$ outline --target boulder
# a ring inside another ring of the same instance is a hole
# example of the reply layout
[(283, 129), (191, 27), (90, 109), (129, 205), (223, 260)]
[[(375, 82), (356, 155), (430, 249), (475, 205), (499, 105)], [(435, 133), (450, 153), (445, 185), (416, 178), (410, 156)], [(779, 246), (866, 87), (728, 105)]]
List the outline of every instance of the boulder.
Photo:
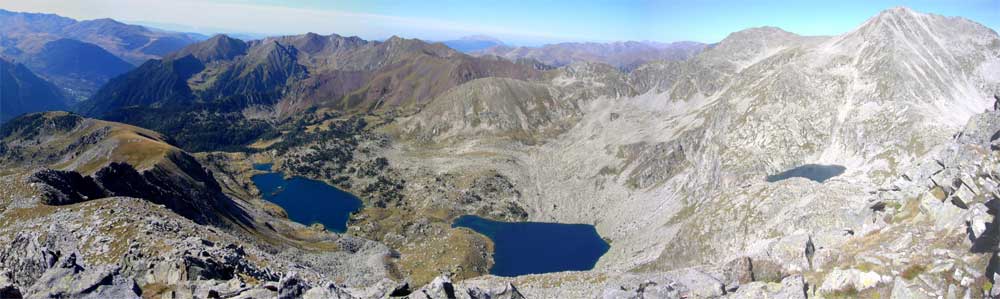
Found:
[(754, 282), (741, 287), (733, 293), (727, 298), (761, 298), (784, 299), (803, 299), (807, 298), (806, 288), (807, 286), (802, 275), (795, 275), (784, 278), (780, 284), (761, 282)]
[(752, 263), (750, 257), (741, 257), (727, 263), (724, 270), (725, 278), (725, 282), (727, 286), (727, 289), (734, 290), (740, 286), (754, 281)]
[(654, 280), (646, 280), (640, 283), (634, 288), (622, 286), (615, 287), (613, 286), (606, 286), (602, 292), (600, 298), (607, 299), (622, 299), (645, 298), (684, 298), (689, 290), (684, 286), (676, 283), (670, 280), (661, 279)]
[(746, 284), (756, 281), (771, 282), (780, 282), (785, 276), (780, 265), (772, 261), (760, 259), (753, 259), (749, 257), (741, 257), (728, 263), (723, 271), (724, 275), (724, 281), (726, 285), (726, 289), (731, 291), (736, 289), (740, 286)]
[(355, 298), (334, 284), (335, 283), (327, 283), (323, 286), (313, 287), (303, 294), (302, 299), (348, 299)]
[(279, 281), (278, 292), (278, 299), (291, 299), (302, 298), (303, 296), (309, 288), (296, 272), (289, 272)]
[(882, 283), (882, 277), (877, 273), (869, 271), (868, 272), (855, 269), (850, 269), (844, 270), (840, 269), (836, 269), (827, 274), (819, 290), (822, 293), (828, 294), (832, 293), (854, 291), (862, 291), (873, 288)]
[(472, 299), (525, 299), (525, 296), (519, 292), (515, 286), (511, 283), (508, 283), (505, 287), (499, 290), (484, 290), (477, 287), (473, 287), (467, 290), (468, 296)]
[(900, 277), (896, 277), (891, 293), (891, 299), (917, 299), (932, 298), (927, 295)]
[(455, 299), (456, 298), (455, 288), (448, 274), (444, 274), (437, 277), (426, 287), (423, 290), (424, 295), (428, 298), (433, 299), (440, 299), (444, 298), (449, 299)]
[(718, 273), (720, 277), (714, 276), (715, 272), (708, 272), (704, 269), (696, 268), (687, 268), (666, 272), (622, 275), (606, 282), (599, 298), (717, 298), (726, 294), (725, 285), (722, 281), (726, 273)]
[(716, 278), (702, 271), (694, 269), (684, 269), (670, 272), (676, 282), (685, 286), (689, 289), (688, 297), (708, 298), (721, 296), (725, 294), (724, 284)]

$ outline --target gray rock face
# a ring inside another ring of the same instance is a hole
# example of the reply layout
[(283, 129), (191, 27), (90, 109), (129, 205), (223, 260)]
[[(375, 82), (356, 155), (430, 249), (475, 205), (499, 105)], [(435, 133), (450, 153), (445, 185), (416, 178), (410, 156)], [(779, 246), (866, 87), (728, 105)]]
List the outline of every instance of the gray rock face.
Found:
[(60, 254), (59, 253), (41, 245), (33, 235), (29, 233), (20, 233), (9, 245), (8, 250), (0, 253), (0, 264), (4, 270), (10, 271), (7, 276), (10, 285), (28, 286), (36, 280), (49, 268), (54, 266)]
[(114, 298), (139, 298), (141, 291), (132, 279), (115, 279), (119, 274), (119, 269), (112, 267), (98, 267), (86, 269), (77, 263), (77, 257), (74, 252), (67, 256), (63, 257), (52, 267), (46, 270), (25, 293), (27, 298), (110, 298), (106, 296), (114, 296)]

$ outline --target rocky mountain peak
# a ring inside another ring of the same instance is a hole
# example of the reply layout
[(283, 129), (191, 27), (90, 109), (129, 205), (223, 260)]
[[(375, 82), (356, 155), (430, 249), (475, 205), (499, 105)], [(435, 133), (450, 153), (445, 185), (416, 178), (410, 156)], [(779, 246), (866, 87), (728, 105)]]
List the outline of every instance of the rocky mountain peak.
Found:
[[(906, 7), (895, 7), (883, 11), (869, 19), (857, 28), (844, 36), (856, 36), (877, 41), (882, 40), (893, 40), (915, 42), (931, 42), (926, 45), (939, 45), (943, 40), (961, 38), (972, 41), (990, 37), (996, 38), (996, 33), (982, 25), (961, 17), (950, 17), (934, 14), (918, 12)], [(935, 40), (919, 40), (931, 37)]]
[(302, 52), (321, 57), (329, 56), (339, 51), (354, 49), (368, 43), (368, 42), (356, 36), (346, 37), (335, 34), (323, 35), (311, 32), (304, 35), (291, 37), (284, 39), (285, 43), (293, 46)]
[(766, 26), (747, 29), (732, 33), (713, 47), (705, 51), (703, 58), (712, 61), (730, 63), (734, 64), (739, 68), (746, 67), (779, 51), (787, 48), (802, 44), (807, 38), (784, 30), (777, 27)]
[(229, 60), (241, 55), (245, 55), (248, 49), (247, 44), (241, 40), (230, 37), (224, 34), (218, 34), (204, 41), (190, 45), (180, 50), (169, 55), (168, 58), (177, 58), (191, 55), (204, 63), (220, 60)]
[(450, 57), (459, 53), (458, 52), (440, 43), (431, 44), (418, 39), (409, 39), (400, 37), (394, 35), (381, 44), (380, 45), (391, 57), (396, 55), (396, 57), (409, 55), (415, 53), (419, 53), (439, 57)]
[(895, 16), (918, 15), (922, 14), (904, 6), (897, 6), (881, 11), (878, 17), (890, 15)]

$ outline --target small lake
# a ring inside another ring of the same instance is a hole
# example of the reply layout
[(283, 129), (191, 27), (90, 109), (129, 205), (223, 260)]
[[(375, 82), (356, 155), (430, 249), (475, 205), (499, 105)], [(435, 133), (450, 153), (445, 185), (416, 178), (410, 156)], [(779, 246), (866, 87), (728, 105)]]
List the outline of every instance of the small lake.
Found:
[[(349, 193), (338, 189), (320, 181), (297, 177), (286, 180), (281, 172), (270, 172), (253, 176), (252, 180), (262, 194), (265, 199), (284, 208), (291, 220), (307, 225), (318, 223), (323, 224), (327, 230), (343, 233), (347, 228), (347, 224), (350, 214), (361, 209), (362, 205), (361, 200)], [(254, 165), (255, 170), (271, 171), (271, 164), (258, 164)]]
[(455, 220), (452, 227), (462, 227), (471, 229), (490, 238), (495, 243), (494, 264), (489, 274), (508, 277), (529, 274), (535, 274), (566, 271), (580, 271), (592, 269), (600, 257), (608, 251), (610, 247), (599, 235), (593, 225), (528, 222), (507, 222), (495, 221), (471, 215), (464, 215)]
[(769, 182), (775, 182), (795, 177), (799, 177), (809, 179), (817, 182), (822, 183), (829, 179), (840, 175), (844, 173), (846, 169), (845, 166), (837, 165), (805, 164), (774, 175), (767, 176), (766, 181)]

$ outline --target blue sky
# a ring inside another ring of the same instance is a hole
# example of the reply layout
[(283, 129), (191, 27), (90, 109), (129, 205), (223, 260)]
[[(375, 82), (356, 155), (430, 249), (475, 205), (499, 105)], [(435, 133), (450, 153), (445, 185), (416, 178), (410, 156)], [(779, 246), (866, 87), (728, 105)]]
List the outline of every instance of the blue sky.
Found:
[(433, 40), (442, 40), (477, 34), (491, 35), (515, 44), (528, 45), (568, 41), (607, 41), (632, 40), (717, 42), (732, 32), (759, 26), (775, 26), (803, 35), (833, 35), (847, 32), (884, 9), (902, 5), (923, 12), (965, 17), (995, 29), (1000, 28), (1000, 0), (935, 0), (889, 1), (877, 0), (819, 1), (717, 0), (655, 1), (510, 0), (504, 1), (441, 0), (431, 1), (400, 1), (238, 0), (0, 0), (0, 8), (19, 11), (48, 12), (80, 19), (89, 19), (105, 17), (203, 33), (225, 32), (273, 34), (298, 34), (308, 32), (356, 35), (370, 39), (382, 39), (392, 35)]

